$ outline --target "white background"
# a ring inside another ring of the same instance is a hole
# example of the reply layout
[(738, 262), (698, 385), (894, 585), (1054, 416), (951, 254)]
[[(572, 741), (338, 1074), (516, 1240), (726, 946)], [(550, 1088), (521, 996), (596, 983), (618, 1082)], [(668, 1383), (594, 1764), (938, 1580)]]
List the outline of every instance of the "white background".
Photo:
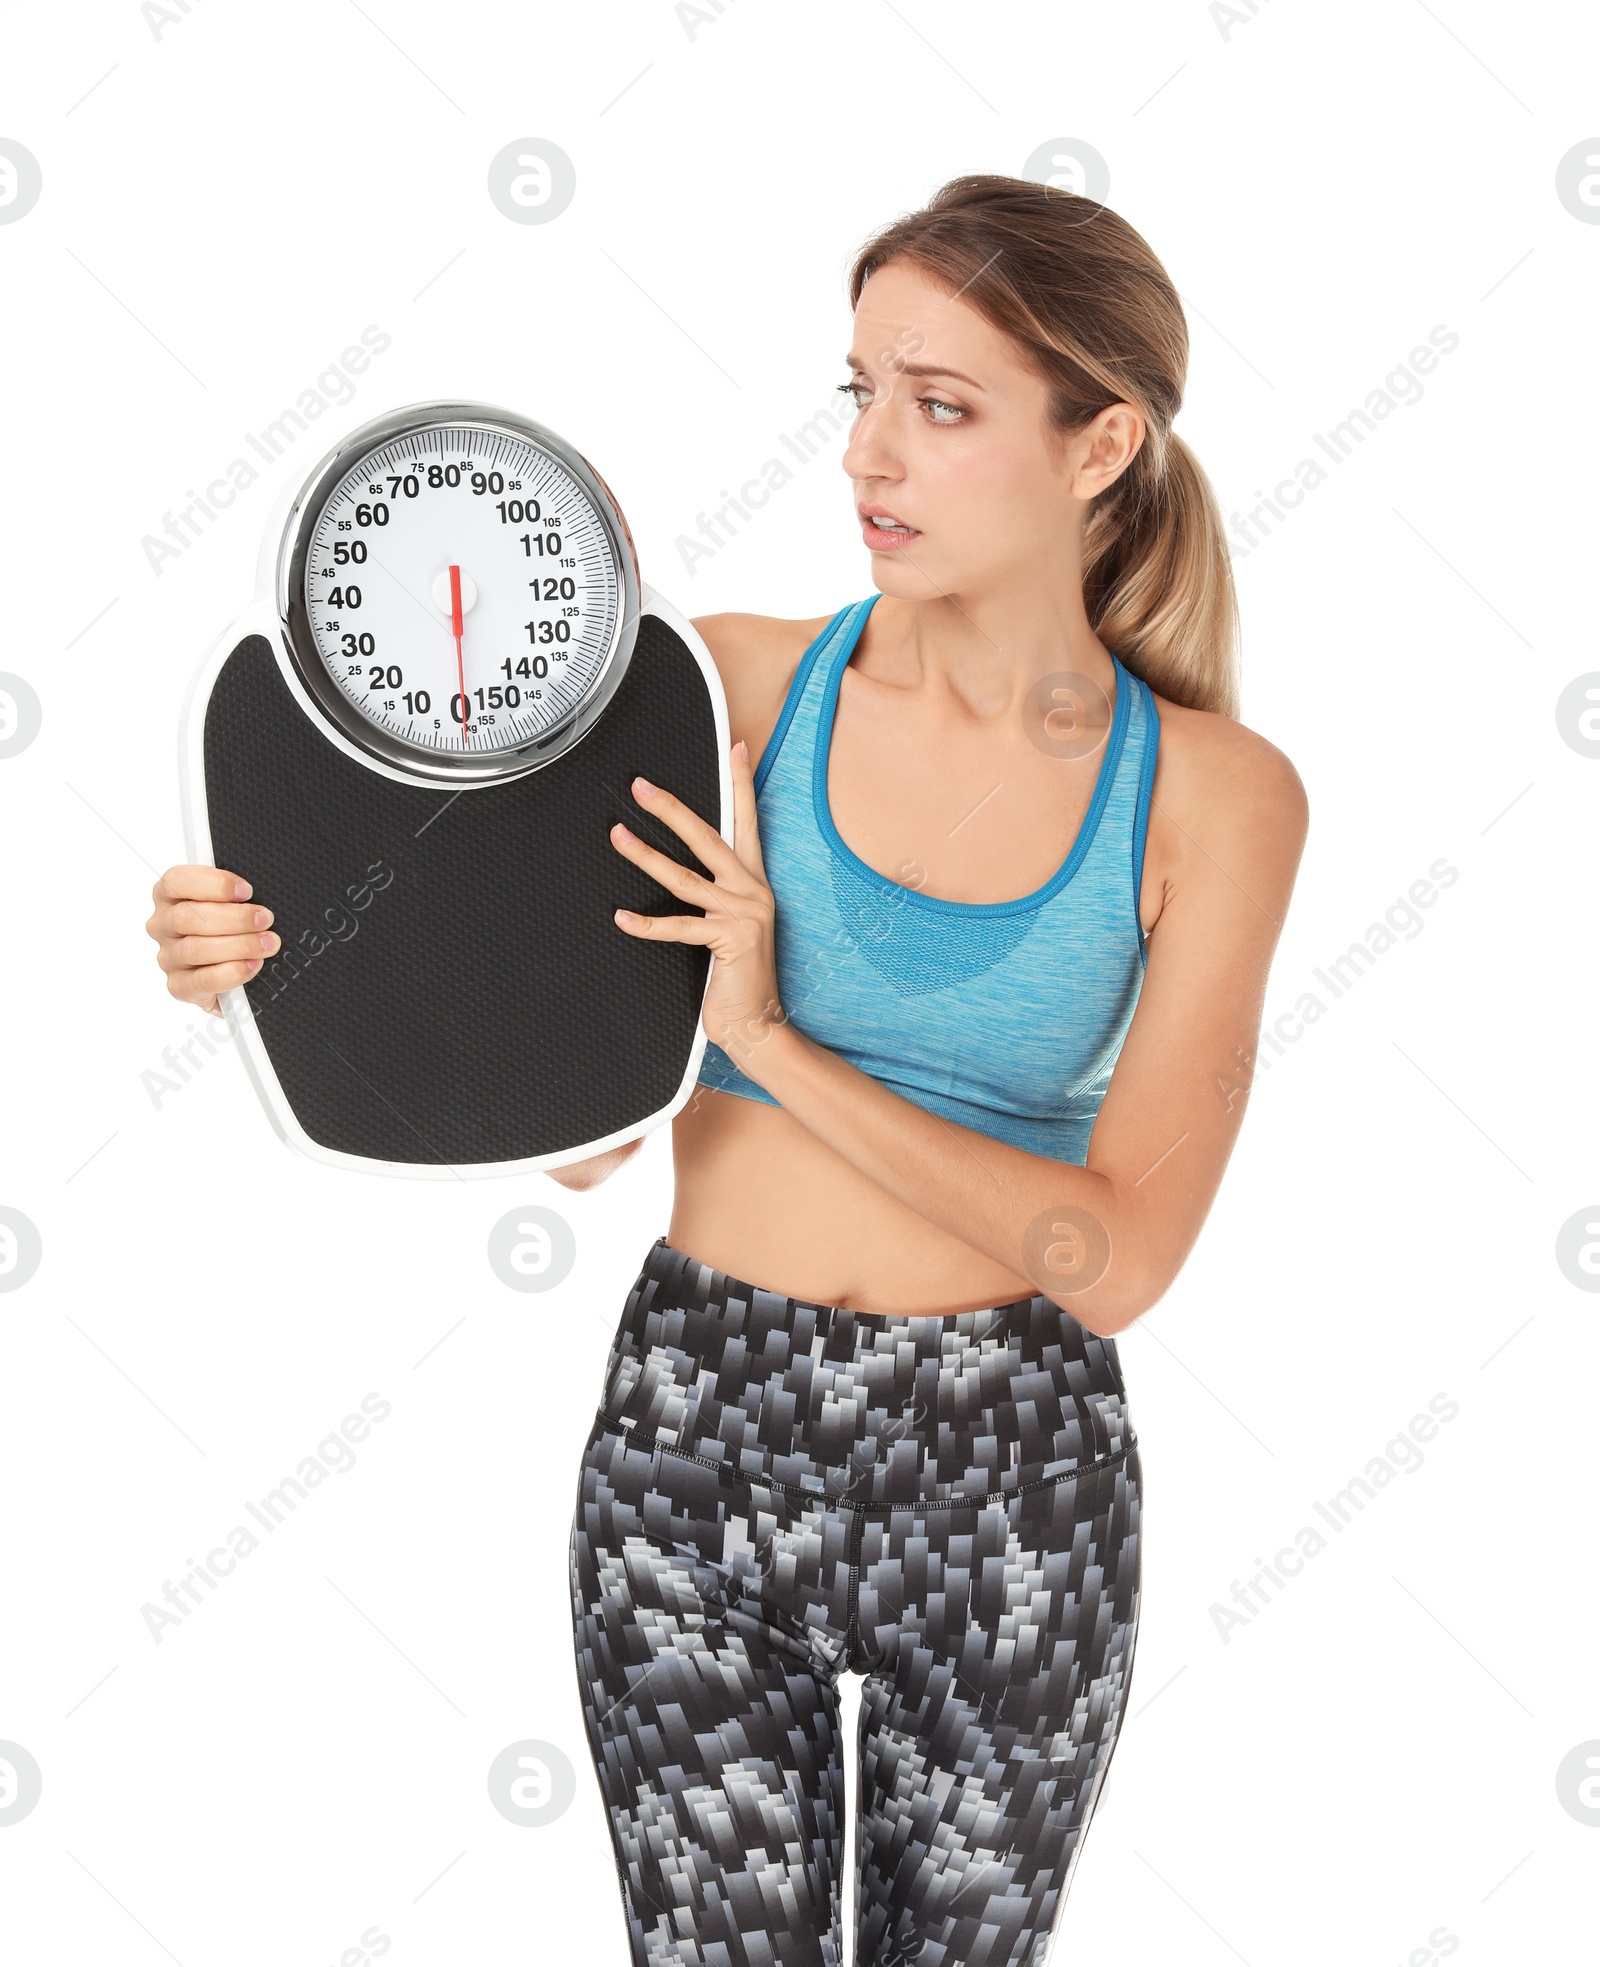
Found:
[[(1593, 625), (1596, 227), (1558, 201), (1557, 161), (1596, 132), (1600, 31), (1574, 7), (1271, 0), (1226, 26), (1199, 0), (1116, 7), (707, 3), (697, 25), (664, 0), (581, 6), (196, 0), (188, 12), (84, 0), (8, 11), (0, 36), (0, 131), (40, 159), (43, 197), (1, 235), (5, 654), (44, 703), (38, 742), (0, 765), (6, 959), (0, 1200), (39, 1226), (43, 1264), (0, 1308), (0, 1731), (39, 1762), (40, 1804), (0, 1834), (0, 1952), (19, 1963), (441, 1963), (627, 1959), (615, 1874), (576, 1700), (565, 1560), (578, 1460), (622, 1296), (670, 1207), (666, 1135), (592, 1196), (548, 1183), (391, 1182), (319, 1168), (282, 1148), (226, 1053), (156, 1105), (144, 1079), (200, 1020), (167, 997), (142, 928), (156, 871), (180, 857), (175, 727), (204, 649), (248, 600), (268, 509), (342, 430), (395, 405), (441, 395), (501, 402), (549, 422), (599, 464), (630, 516), (646, 577), (684, 611), (820, 616), (871, 590), (835, 445), (691, 574), (674, 542), (831, 398), (850, 336), (843, 275), (860, 239), (961, 171), (1018, 172), (1041, 143), (1078, 137), (1109, 160), (1111, 203), (1146, 235), (1186, 299), (1193, 341), (1183, 432), (1233, 513), (1284, 477), (1440, 323), (1461, 338), (1428, 379), (1238, 571), (1245, 627), (1244, 721), (1286, 750), (1309, 788), (1312, 834), (1267, 998), (1275, 1018), (1442, 855), (1460, 879), (1259, 1081), (1221, 1197), (1176, 1287), (1121, 1342), (1147, 1479), (1143, 1609), (1130, 1714), (1060, 1927), (1056, 1959), (1344, 1967), (1586, 1958), (1600, 1833), (1561, 1808), (1557, 1764), (1599, 1733), (1593, 1424), (1600, 1305), (1556, 1266), (1560, 1226), (1595, 1203), (1592, 876), (1599, 764), (1562, 741), (1556, 698), (1600, 662)], [(349, 405), (328, 414), (187, 551), (153, 571), (140, 544), (373, 323), (392, 337)], [(392, 1406), (356, 1455), (159, 1645), (141, 1612), (372, 1393)], [(1279, 1596), (1224, 1640), (1212, 1611), (1441, 1393), (1460, 1413)], [(486, 1261), (488, 1230), (529, 1200), (562, 1212), (579, 1245), (571, 1278), (544, 1297), (508, 1291)], [(489, 1804), (490, 1761), (527, 1737), (555, 1744), (576, 1768), (576, 1799), (551, 1825), (517, 1828)], [(550, 224), (511, 224), (486, 195), (489, 158), (530, 135), (569, 152), (577, 195)]]

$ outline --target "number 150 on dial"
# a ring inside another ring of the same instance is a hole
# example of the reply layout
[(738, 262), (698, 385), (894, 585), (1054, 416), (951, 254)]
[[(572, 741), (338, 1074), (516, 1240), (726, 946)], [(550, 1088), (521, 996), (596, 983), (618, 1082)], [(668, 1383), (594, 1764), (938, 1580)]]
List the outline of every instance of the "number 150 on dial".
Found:
[(619, 512), (579, 458), (547, 433), (422, 419), (337, 458), (307, 502), (293, 535), (285, 624), (301, 676), (346, 731), (386, 756), (493, 774), (497, 764), (518, 767), (592, 703), (618, 645), (631, 553)]

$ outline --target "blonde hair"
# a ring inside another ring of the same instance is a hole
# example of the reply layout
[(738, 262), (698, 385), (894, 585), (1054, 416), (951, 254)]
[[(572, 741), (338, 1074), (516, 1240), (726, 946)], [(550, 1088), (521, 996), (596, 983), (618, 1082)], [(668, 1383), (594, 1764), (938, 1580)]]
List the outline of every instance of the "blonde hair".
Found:
[(947, 182), (924, 207), (883, 227), (856, 254), (848, 281), (852, 308), (870, 274), (894, 260), (910, 261), (943, 280), (1015, 343), (1051, 387), (1050, 418), (1062, 430), (1078, 429), (1111, 403), (1127, 402), (1142, 410), (1147, 437), (1125, 471), (1090, 507), (1084, 538), (1084, 601), (1091, 624), (1099, 638), (1159, 694), (1187, 706), (1239, 716), (1239, 633), (1237, 603), (1222, 511), (1209, 481), (1189, 448), (1170, 428), (1181, 404), (1190, 344), (1181, 302), (1166, 272), (1142, 236), (1106, 205), (1047, 184), (997, 175), (966, 175)]

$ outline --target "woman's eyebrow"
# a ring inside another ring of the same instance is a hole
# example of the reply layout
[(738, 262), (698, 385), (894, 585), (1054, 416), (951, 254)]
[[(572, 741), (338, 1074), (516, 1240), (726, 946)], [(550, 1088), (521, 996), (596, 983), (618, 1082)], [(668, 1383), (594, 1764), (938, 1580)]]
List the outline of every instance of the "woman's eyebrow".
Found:
[[(905, 363), (898, 366), (896, 372), (918, 378), (945, 377), (962, 382), (981, 393), (986, 393), (983, 386), (961, 372), (937, 366)], [(847, 365), (853, 368), (865, 370), (867, 365), (853, 354), (848, 353), (844, 359)]]

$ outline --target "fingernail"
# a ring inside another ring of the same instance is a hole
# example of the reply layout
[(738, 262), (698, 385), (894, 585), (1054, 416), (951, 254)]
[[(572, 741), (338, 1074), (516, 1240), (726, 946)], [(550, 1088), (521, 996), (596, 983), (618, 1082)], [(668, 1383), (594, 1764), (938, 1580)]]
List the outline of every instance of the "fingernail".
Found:
[(641, 776), (636, 776), (633, 781), (633, 785), (636, 790), (641, 791), (648, 795), (654, 793), (658, 789), (650, 782)]
[(267, 928), (273, 920), (272, 912), (264, 908), (259, 908), (254, 911), (253, 920), (254, 926), (259, 929)]
[(278, 937), (274, 934), (262, 934), (259, 939), (262, 949), (270, 953), (278, 946)]
[(262, 959), (249, 959), (246, 966), (248, 974), (253, 974), (262, 967)]
[(627, 924), (635, 922), (639, 919), (633, 912), (621, 908), (614, 910), (614, 918), (618, 923)]
[(616, 823), (611, 830), (613, 837), (619, 836), (627, 841), (635, 838), (630, 829), (621, 823)]
[(240, 901), (249, 899), (253, 891), (251, 885), (241, 879), (236, 878), (234, 885), (235, 898)]
[(740, 739), (735, 747), (741, 762), (748, 764), (749, 756), (746, 740)]

